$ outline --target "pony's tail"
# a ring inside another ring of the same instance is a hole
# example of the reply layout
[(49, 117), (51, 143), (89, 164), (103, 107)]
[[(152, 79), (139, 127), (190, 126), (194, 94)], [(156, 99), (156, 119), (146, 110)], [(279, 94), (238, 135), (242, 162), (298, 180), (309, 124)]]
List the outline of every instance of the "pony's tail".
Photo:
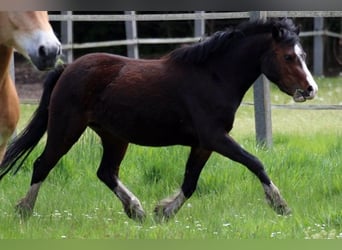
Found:
[(38, 143), (43, 136), (47, 129), (48, 119), (49, 114), (48, 110), (51, 94), (59, 78), (65, 69), (65, 65), (58, 65), (57, 68), (49, 72), (46, 79), (44, 83), (44, 87), (41, 99), (38, 107), (31, 118), (31, 120), (24, 130), (11, 141), (4, 156), (3, 160), (0, 165), (0, 181), (10, 170), (14, 170), (14, 174), (20, 169), (23, 163), (28, 156)]

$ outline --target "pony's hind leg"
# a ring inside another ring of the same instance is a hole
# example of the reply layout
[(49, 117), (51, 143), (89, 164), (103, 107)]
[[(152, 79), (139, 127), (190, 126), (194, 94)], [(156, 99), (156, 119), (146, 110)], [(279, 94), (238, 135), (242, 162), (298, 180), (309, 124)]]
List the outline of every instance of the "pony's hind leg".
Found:
[[(28, 191), (25, 196), (20, 200), (16, 206), (16, 211), (24, 218), (28, 217), (32, 215), (34, 206), (37, 198), (40, 187), (43, 182), (51, 170), (62, 156), (64, 154), (54, 154), (55, 151), (51, 151), (47, 146), (44, 151), (40, 157), (38, 157), (34, 163), (34, 167), (32, 176), (31, 181), (31, 185)], [(46, 156), (49, 155), (49, 157)]]
[(194, 191), (195, 191), (200, 174), (204, 166), (211, 154), (211, 152), (200, 148), (192, 148), (186, 166), (183, 183), (181, 187), (181, 190), (177, 192), (174, 196), (169, 197), (159, 202), (154, 211), (158, 219), (168, 219), (177, 213), (186, 200), (190, 198)]
[(33, 211), (34, 205), (36, 201), (40, 187), (42, 183), (43, 182), (39, 182), (39, 183), (32, 184), (25, 197), (20, 200), (16, 206), (16, 210), (22, 218), (26, 218), (32, 215)]
[(128, 217), (138, 221), (143, 221), (145, 217), (145, 213), (140, 202), (138, 198), (125, 187), (120, 181), (118, 176), (120, 164), (125, 154), (128, 144), (128, 143), (116, 138), (106, 135), (107, 136), (99, 135), (102, 139), (103, 149), (103, 154), (99, 169), (98, 168), (97, 174), (98, 178), (106, 184), (114, 193), (120, 200)]
[(21, 216), (25, 218), (31, 215), (33, 211), (40, 187), (43, 182), (54, 167), (57, 163), (70, 149), (79, 138), (86, 128), (86, 124), (79, 121), (80, 120), (75, 121), (76, 117), (74, 116), (68, 122), (64, 119), (62, 124), (56, 121), (52, 121), (52, 125), (49, 126), (47, 140), (45, 148), (42, 154), (35, 160), (31, 181), (31, 185), (25, 197), (20, 200), (16, 206), (16, 209)]

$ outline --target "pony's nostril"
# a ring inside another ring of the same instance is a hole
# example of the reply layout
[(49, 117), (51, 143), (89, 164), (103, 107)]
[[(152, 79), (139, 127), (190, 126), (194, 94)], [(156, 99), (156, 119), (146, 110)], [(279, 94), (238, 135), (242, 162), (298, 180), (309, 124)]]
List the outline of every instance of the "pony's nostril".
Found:
[(312, 86), (310, 85), (307, 89), (308, 92), (312, 92), (314, 90)]
[(61, 54), (61, 46), (57, 46), (52, 48), (47, 47), (43, 45), (41, 45), (38, 49), (38, 51), (39, 57), (44, 58), (53, 58)]
[(46, 47), (44, 46), (40, 46), (38, 50), (39, 56), (42, 57), (46, 57), (47, 55)]

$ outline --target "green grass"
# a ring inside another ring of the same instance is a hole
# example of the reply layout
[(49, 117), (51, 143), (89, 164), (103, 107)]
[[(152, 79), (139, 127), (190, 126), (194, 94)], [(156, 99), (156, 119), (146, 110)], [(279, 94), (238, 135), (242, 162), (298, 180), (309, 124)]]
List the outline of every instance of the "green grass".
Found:
[[(23, 222), (14, 211), (14, 206), (18, 200), (24, 196), (29, 186), (33, 160), (42, 152), (43, 142), (39, 145), (16, 176), (8, 175), (0, 182), (0, 239), (32, 238), (57, 239), (67, 238), (114, 239), (271, 239), (342, 238), (342, 135), (341, 131), (342, 117), (341, 110), (331, 111), (287, 110), (272, 109), (273, 137), (273, 148), (266, 150), (259, 148), (255, 145), (254, 119), (253, 107), (243, 105), (237, 113), (235, 126), (231, 134), (246, 149), (257, 156), (264, 164), (269, 175), (281, 191), (293, 211), (292, 216), (278, 216), (265, 202), (262, 188), (258, 180), (244, 167), (217, 154), (213, 154), (202, 173), (196, 192), (173, 219), (166, 223), (157, 223), (153, 218), (153, 209), (157, 202), (176, 191), (181, 183), (189, 148), (179, 146), (156, 148), (130, 146), (121, 167), (120, 178), (140, 199), (147, 214), (146, 222), (139, 224), (127, 218), (118, 199), (95, 177), (101, 155), (100, 141), (93, 132), (87, 131), (81, 139), (59, 163), (44, 183), (39, 194), (33, 217)], [(323, 78), (318, 80), (320, 91), (319, 98), (307, 104), (341, 104), (341, 78)], [(280, 104), (293, 102), (289, 98), (272, 87), (272, 102)], [(22, 117), (19, 128), (23, 127), (36, 106), (22, 105)], [(252, 95), (250, 90), (245, 97), (245, 101), (252, 101)]]

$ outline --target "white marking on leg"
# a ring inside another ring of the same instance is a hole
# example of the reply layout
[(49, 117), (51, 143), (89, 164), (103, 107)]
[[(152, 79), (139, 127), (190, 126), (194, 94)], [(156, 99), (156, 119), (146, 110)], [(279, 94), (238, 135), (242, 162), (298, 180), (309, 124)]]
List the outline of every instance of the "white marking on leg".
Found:
[(306, 75), (306, 78), (309, 84), (313, 89), (311, 96), (310, 94), (311, 99), (314, 98), (318, 91), (318, 86), (313, 77), (311, 73), (308, 69), (303, 57), (304, 52), (302, 48), (299, 44), (296, 44), (294, 48), (294, 50), (301, 63), (303, 69)]
[(181, 189), (180, 191), (176, 193), (176, 194), (161, 201), (160, 202), (155, 209), (155, 213), (159, 216), (162, 216), (166, 218), (169, 218), (178, 212), (178, 211), (185, 202), (187, 199)]
[(143, 220), (145, 216), (145, 213), (139, 200), (135, 195), (131, 192), (118, 180), (117, 182), (118, 182), (117, 186), (113, 190), (117, 197), (119, 198), (123, 205), (126, 213), (130, 218), (139, 220)]
[(16, 208), (21, 215), (24, 216), (28, 216), (32, 214), (33, 210), (37, 197), (42, 182), (37, 183), (33, 184), (32, 184), (29, 190), (24, 198), (20, 200), (16, 207)]
[(271, 182), (270, 185), (263, 184), (264, 189), (267, 196), (272, 198), (272, 199), (276, 197), (279, 197), (280, 195), (279, 189), (272, 183), (274, 182)]

